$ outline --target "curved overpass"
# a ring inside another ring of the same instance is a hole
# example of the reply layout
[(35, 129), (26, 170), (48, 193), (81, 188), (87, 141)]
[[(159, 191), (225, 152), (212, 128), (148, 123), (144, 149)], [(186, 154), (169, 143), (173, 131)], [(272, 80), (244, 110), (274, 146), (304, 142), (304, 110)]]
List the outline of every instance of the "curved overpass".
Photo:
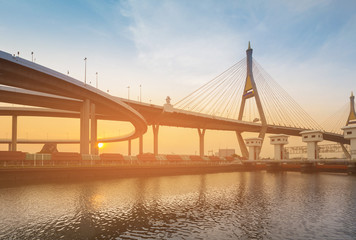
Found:
[[(131, 122), (136, 130), (126, 136), (118, 137), (115, 140), (126, 140), (139, 137), (147, 131), (147, 125), (146, 121), (142, 115), (130, 106), (106, 93), (70, 77), (29, 61), (16, 57), (4, 52), (0, 51), (0, 84), (13, 87), (12, 91), (8, 88), (2, 87), (0, 101), (4, 102), (35, 106), (48, 107), (54, 109), (67, 110), (77, 112), (88, 117), (90, 113), (96, 116), (107, 116), (103, 119), (122, 120)], [(85, 119), (84, 123), (87, 122), (86, 126), (89, 130), (89, 119)], [(87, 143), (89, 139), (85, 139)]]

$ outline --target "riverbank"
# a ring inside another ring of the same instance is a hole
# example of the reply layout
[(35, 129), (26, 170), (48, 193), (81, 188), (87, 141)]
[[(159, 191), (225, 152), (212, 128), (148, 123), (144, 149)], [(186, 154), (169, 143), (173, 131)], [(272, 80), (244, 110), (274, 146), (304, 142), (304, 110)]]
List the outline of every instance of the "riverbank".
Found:
[(257, 166), (238, 164), (231, 163), (233, 164), (210, 165), (206, 164), (191, 164), (187, 165), (179, 164), (153, 164), (131, 165), (115, 165), (93, 166), (76, 166), (54, 167), (12, 167), (0, 168), (0, 181), (14, 181), (37, 180), (66, 179), (77, 179), (100, 178), (111, 178), (134, 177), (161, 176), (181, 175), (200, 174), (225, 172), (246, 171), (253, 171), (259, 169)]
[(205, 174), (214, 173), (253, 171), (260, 171), (265, 170), (269, 172), (278, 172), (289, 171), (309, 173), (316, 172), (349, 173), (347, 165), (323, 165), (319, 164), (307, 166), (307, 167), (302, 164), (266, 164), (218, 163), (214, 164), (210, 163), (192, 163), (188, 164), (176, 163), (146, 163), (144, 164), (117, 164), (95, 165), (88, 165), (80, 166), (76, 165), (58, 166), (24, 166), (0, 167), (0, 184), (9, 182), (18, 183), (25, 183), (26, 181), (37, 182), (56, 180), (82, 180), (99, 179), (116, 178), (139, 177), (164, 176), (185, 175)]

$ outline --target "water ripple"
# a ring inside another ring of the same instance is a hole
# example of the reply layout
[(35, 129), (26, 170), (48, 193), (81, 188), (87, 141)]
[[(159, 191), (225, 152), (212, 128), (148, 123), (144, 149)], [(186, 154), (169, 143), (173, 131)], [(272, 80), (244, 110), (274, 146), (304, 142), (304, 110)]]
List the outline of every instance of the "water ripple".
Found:
[(276, 174), (261, 172), (251, 173), (228, 173), (186, 176), (119, 179), (115, 180), (91, 181), (84, 183), (61, 183), (32, 185), (4, 188), (0, 188), (0, 239), (353, 239), (356, 234), (356, 178), (342, 175), (286, 173)]

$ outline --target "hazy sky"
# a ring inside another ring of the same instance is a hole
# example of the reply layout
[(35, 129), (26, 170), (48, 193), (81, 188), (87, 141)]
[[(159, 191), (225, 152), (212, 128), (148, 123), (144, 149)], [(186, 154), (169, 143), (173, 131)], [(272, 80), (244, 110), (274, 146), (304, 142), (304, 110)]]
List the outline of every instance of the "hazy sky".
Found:
[(54, 69), (63, 73), (69, 72), (71, 76), (80, 80), (84, 79), (84, 57), (88, 57), (87, 66), (88, 80), (95, 84), (95, 72), (99, 72), (99, 88), (121, 97), (127, 97), (129, 85), (131, 99), (137, 100), (139, 93), (139, 85), (142, 85), (142, 101), (163, 104), (167, 95), (171, 96), (173, 104), (244, 57), (249, 40), (254, 50), (254, 57), (264, 68), (310, 115), (320, 122), (346, 104), (351, 91), (356, 91), (356, 1), (352, 0), (303, 0), (237, 1), (164, 0), (139, 1), (59, 0), (55, 1), (41, 0), (0, 0), (0, 50), (12, 53), (20, 52), (21, 57), (31, 59), (32, 50), (37, 63)]

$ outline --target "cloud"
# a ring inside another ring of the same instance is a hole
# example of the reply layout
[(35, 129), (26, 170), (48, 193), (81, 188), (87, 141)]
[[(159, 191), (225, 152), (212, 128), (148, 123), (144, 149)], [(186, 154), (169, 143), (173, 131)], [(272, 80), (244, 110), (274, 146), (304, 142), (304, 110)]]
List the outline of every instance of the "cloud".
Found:
[(290, 11), (301, 13), (308, 11), (317, 7), (319, 8), (322, 7), (329, 5), (331, 2), (331, 0), (312, 0), (314, 1), (306, 0), (291, 0), (287, 1), (276, 1), (283, 5), (287, 6)]
[[(224, 65), (226, 67), (233, 63), (236, 51), (232, 51), (231, 46), (241, 45), (242, 41), (238, 33), (226, 26), (218, 17), (214, 16), (213, 11), (210, 10), (198, 9), (203, 7), (196, 4), (192, 10), (187, 4), (178, 4), (178, 2), (166, 1), (161, 4), (148, 5), (131, 1), (130, 6), (131, 11), (125, 10), (126, 14), (131, 18), (131, 24), (129, 28), (132, 35), (132, 40), (136, 45), (138, 61), (154, 71), (174, 71), (183, 74), (201, 72), (214, 66)], [(204, 10), (204, 15), (197, 15), (197, 12)], [(245, 41), (244, 45), (248, 45)]]

